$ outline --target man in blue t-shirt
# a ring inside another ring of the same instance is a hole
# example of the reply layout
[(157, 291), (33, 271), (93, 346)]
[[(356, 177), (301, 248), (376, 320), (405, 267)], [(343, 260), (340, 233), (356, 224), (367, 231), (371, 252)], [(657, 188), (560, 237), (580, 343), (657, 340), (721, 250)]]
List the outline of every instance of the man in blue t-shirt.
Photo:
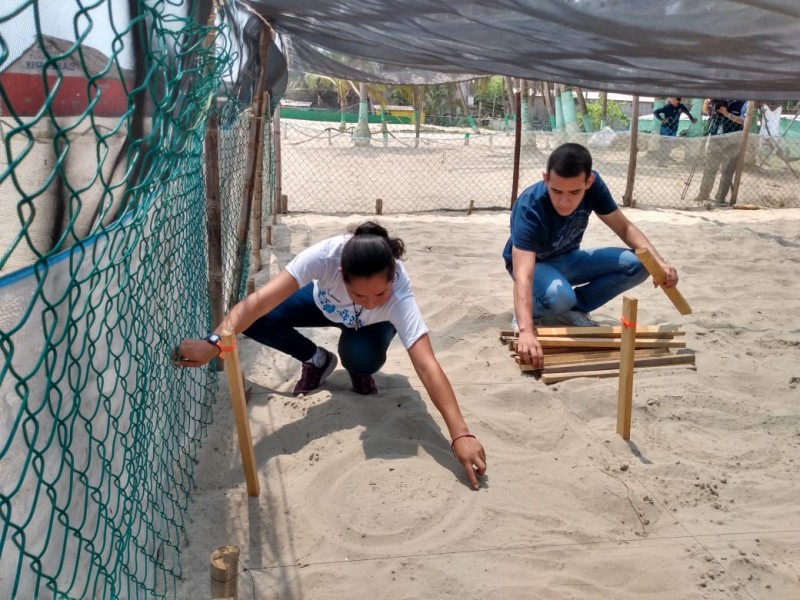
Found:
[(647, 272), (641, 262), (631, 250), (620, 248), (579, 249), (592, 211), (632, 250), (647, 248), (666, 273), (665, 287), (675, 286), (678, 281), (677, 270), (664, 261), (646, 237), (619, 209), (598, 173), (592, 171), (592, 156), (581, 144), (567, 143), (556, 148), (549, 157), (542, 181), (526, 189), (514, 203), (511, 216), (511, 234), (503, 253), (506, 266), (514, 281), (514, 310), (519, 331), (518, 354), (537, 368), (543, 367), (543, 352), (534, 330), (534, 319), (572, 326), (594, 326), (594, 322), (587, 313), (603, 305), (621, 293), (639, 284), (647, 278)]

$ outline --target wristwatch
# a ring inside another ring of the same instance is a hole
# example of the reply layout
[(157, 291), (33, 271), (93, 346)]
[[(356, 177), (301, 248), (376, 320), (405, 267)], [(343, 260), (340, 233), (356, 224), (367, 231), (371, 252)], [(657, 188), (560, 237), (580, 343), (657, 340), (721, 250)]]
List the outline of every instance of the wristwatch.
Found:
[(222, 347), (221, 338), (220, 334), (212, 333), (207, 336), (203, 339), (210, 344), (218, 348), (220, 357), (222, 353)]

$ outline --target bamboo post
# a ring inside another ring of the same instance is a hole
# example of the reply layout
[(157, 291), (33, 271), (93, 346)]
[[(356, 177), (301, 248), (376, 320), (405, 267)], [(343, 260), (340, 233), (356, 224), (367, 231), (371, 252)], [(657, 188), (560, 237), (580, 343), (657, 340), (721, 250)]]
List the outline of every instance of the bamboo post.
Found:
[(273, 139), (275, 163), (275, 183), (274, 188), (275, 192), (274, 197), (275, 201), (273, 203), (277, 202), (278, 206), (273, 206), (273, 224), (277, 224), (277, 215), (280, 211), (282, 189), (281, 144), (281, 134), (280, 103), (275, 109), (273, 117)]
[(221, 338), (228, 383), (242, 461), (248, 496), (258, 496), (260, 491), (259, 482), (257, 474), (255, 457), (247, 413), (245, 393), (237, 345), (234, 330), (226, 329), (222, 331)]
[(259, 129), (260, 133), (256, 148), (253, 199), (251, 218), (250, 239), (252, 272), (259, 272), (262, 267), (261, 253), (262, 243), (262, 224), (263, 212), (262, 207), (263, 191), (264, 136), (265, 128), (264, 123), (269, 111), (269, 92), (265, 91), (258, 105), (261, 111), (258, 117), (261, 121)]
[(633, 382), (636, 335), (636, 324), (638, 305), (638, 299), (623, 295), (623, 310), (621, 344), (619, 366), (619, 377), (616, 432), (625, 440), (629, 440), (631, 427)]
[(692, 313), (691, 307), (676, 287), (664, 287), (666, 275), (662, 268), (647, 249), (636, 249), (636, 255), (657, 283), (665, 293), (679, 312), (683, 315), (687, 315)]
[(634, 96), (632, 105), (631, 126), (630, 148), (626, 187), (623, 197), (623, 206), (628, 207), (633, 205), (633, 191), (635, 180), (635, 174), (637, 162), (638, 148), (639, 96)]
[(254, 191), (256, 179), (256, 162), (258, 154), (258, 147), (263, 139), (263, 120), (262, 116), (264, 111), (262, 104), (264, 96), (264, 70), (266, 66), (267, 56), (271, 39), (269, 32), (265, 27), (259, 38), (259, 58), (261, 71), (254, 96), (256, 104), (253, 108), (254, 115), (250, 122), (247, 160), (242, 201), (237, 230), (237, 250), (233, 270), (232, 285), (229, 291), (228, 306), (231, 307), (237, 302), (240, 282), (244, 271), (244, 261), (249, 233), (250, 222), (253, 209)]
[(240, 551), (239, 546), (221, 546), (212, 553), (210, 560), (210, 597), (213, 600), (229, 599), (238, 599), (238, 563)]
[[(212, 110), (207, 126), (205, 138), (205, 159), (208, 253), (208, 289), (211, 311), (211, 321), (212, 327), (221, 322), (224, 316), (223, 301), (224, 302), (222, 260), (222, 222), (219, 180), (219, 140), (218, 115)], [(222, 369), (223, 364), (221, 360), (217, 358), (216, 365), (218, 371)]]
[(515, 137), (514, 148), (512, 190), (510, 206), (512, 209), (517, 198), (517, 194), (519, 185), (519, 169), (520, 159), (521, 137), (521, 91), (514, 92), (515, 106)]
[(467, 214), (467, 216), (470, 216), (472, 213), (474, 209), (475, 202), (474, 200), (470, 200), (468, 209)]
[(733, 206), (736, 204), (741, 178), (746, 156), (748, 142), (749, 132), (752, 121), (752, 116), (757, 108), (756, 102), (748, 101), (747, 106), (747, 111), (743, 126), (743, 133), (736, 164), (735, 171), (734, 180), (731, 193), (730, 205)]
[(287, 214), (288, 212), (288, 195), (286, 194), (281, 194), (280, 197), (280, 214)]
[(375, 214), (378, 215), (382, 215), (383, 207), (383, 203), (382, 199), (378, 198), (377, 200), (376, 198)]

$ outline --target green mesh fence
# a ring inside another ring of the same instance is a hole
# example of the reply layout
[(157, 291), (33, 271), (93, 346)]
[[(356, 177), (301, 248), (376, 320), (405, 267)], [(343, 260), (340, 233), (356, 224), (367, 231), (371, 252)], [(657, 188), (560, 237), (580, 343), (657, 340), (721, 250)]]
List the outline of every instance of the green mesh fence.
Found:
[[(130, 15), (127, 3), (114, 0), (46, 2), (12, 0), (0, 6), (0, 323), (0, 598), (172, 598), (181, 569), (179, 560), (197, 447), (211, 419), (217, 373), (210, 369), (175, 369), (170, 360), (171, 349), (182, 337), (204, 335), (210, 327), (203, 143), (208, 113), (219, 105), (223, 270), (230, 273), (245, 170), (249, 117), (231, 101), (215, 100), (231, 79), (238, 49), (227, 27), (199, 26), (193, 3), (142, 0)], [(241, 296), (247, 275), (246, 264), (240, 281), (224, 282)]]

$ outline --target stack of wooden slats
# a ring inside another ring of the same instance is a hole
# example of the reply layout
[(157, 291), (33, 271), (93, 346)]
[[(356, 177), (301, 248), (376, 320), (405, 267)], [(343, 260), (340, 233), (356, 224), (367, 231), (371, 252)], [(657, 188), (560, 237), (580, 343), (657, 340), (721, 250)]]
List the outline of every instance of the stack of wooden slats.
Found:
[[(596, 327), (537, 327), (537, 337), (544, 351), (544, 367), (540, 372), (516, 354), (517, 336), (513, 331), (501, 331), (500, 338), (512, 351), (512, 355), (522, 371), (533, 371), (545, 384), (551, 384), (575, 377), (615, 377), (619, 375), (619, 366), (622, 326), (600, 326)], [(677, 353), (678, 349), (685, 348), (686, 344), (682, 337), (686, 333), (672, 326), (663, 325), (659, 326), (637, 326), (634, 364), (635, 368), (670, 366), (680, 365), (695, 369), (695, 353)]]

